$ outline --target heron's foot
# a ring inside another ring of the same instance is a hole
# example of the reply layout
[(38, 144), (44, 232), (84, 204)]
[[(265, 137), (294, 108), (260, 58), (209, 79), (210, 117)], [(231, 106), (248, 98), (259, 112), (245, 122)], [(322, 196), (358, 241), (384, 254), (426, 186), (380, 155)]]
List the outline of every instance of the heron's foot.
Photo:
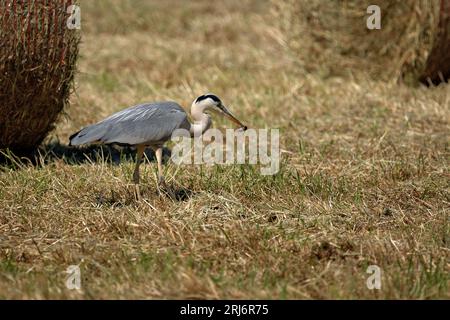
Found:
[(133, 183), (137, 185), (139, 184), (140, 179), (140, 175), (138, 171), (134, 171), (133, 176)]
[(167, 185), (163, 176), (159, 176), (158, 179), (158, 190), (160, 194), (160, 195), (164, 195), (168, 196), (172, 199), (176, 200), (176, 196), (175, 193), (170, 186)]

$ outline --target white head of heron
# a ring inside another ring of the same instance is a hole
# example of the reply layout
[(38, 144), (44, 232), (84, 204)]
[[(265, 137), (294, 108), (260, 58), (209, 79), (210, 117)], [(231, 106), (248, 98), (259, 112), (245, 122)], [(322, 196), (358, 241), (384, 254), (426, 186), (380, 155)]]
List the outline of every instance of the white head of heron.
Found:
[(240, 122), (228, 109), (216, 95), (209, 93), (200, 96), (194, 100), (191, 109), (191, 113), (194, 114), (198, 113), (202, 113), (206, 111), (214, 111), (218, 112), (223, 115), (224, 115), (237, 125), (244, 130), (248, 128)]

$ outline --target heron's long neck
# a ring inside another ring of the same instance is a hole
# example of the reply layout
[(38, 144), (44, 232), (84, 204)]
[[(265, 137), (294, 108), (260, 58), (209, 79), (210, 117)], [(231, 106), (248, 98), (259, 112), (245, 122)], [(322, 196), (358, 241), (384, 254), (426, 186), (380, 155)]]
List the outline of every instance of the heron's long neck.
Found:
[(204, 112), (205, 107), (204, 107), (197, 105), (193, 105), (191, 108), (191, 114), (193, 122), (191, 125), (190, 130), (191, 137), (196, 137), (201, 136), (204, 132), (210, 128), (212, 121), (211, 123), (211, 118), (206, 114)]

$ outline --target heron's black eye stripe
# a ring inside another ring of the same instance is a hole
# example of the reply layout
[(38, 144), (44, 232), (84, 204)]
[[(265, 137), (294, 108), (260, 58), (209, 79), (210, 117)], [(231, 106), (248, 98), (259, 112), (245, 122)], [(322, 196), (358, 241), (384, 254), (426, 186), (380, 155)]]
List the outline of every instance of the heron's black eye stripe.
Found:
[(209, 98), (216, 102), (220, 102), (220, 100), (217, 96), (210, 94), (206, 95), (199, 96), (196, 100), (196, 104), (197, 103), (208, 98)]

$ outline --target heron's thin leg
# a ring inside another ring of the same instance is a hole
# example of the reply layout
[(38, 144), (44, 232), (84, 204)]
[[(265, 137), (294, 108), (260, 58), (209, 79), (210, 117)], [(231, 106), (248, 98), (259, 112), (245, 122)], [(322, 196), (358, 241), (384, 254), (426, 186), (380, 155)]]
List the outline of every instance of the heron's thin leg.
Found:
[(165, 186), (165, 180), (163, 175), (162, 160), (162, 151), (163, 151), (162, 147), (160, 147), (155, 150), (155, 154), (157, 159), (158, 171), (158, 183)]
[(143, 155), (145, 148), (145, 146), (138, 146), (137, 149), (136, 160), (135, 169), (133, 175), (133, 181), (135, 185), (135, 188), (137, 200), (140, 200), (141, 195), (140, 192), (139, 184), (140, 178), (140, 173), (139, 169), (140, 165)]
[(140, 178), (140, 174), (139, 169), (140, 165), (143, 155), (145, 148), (145, 146), (139, 146), (137, 147), (136, 160), (135, 169), (133, 175), (133, 181), (135, 184), (139, 184)]

